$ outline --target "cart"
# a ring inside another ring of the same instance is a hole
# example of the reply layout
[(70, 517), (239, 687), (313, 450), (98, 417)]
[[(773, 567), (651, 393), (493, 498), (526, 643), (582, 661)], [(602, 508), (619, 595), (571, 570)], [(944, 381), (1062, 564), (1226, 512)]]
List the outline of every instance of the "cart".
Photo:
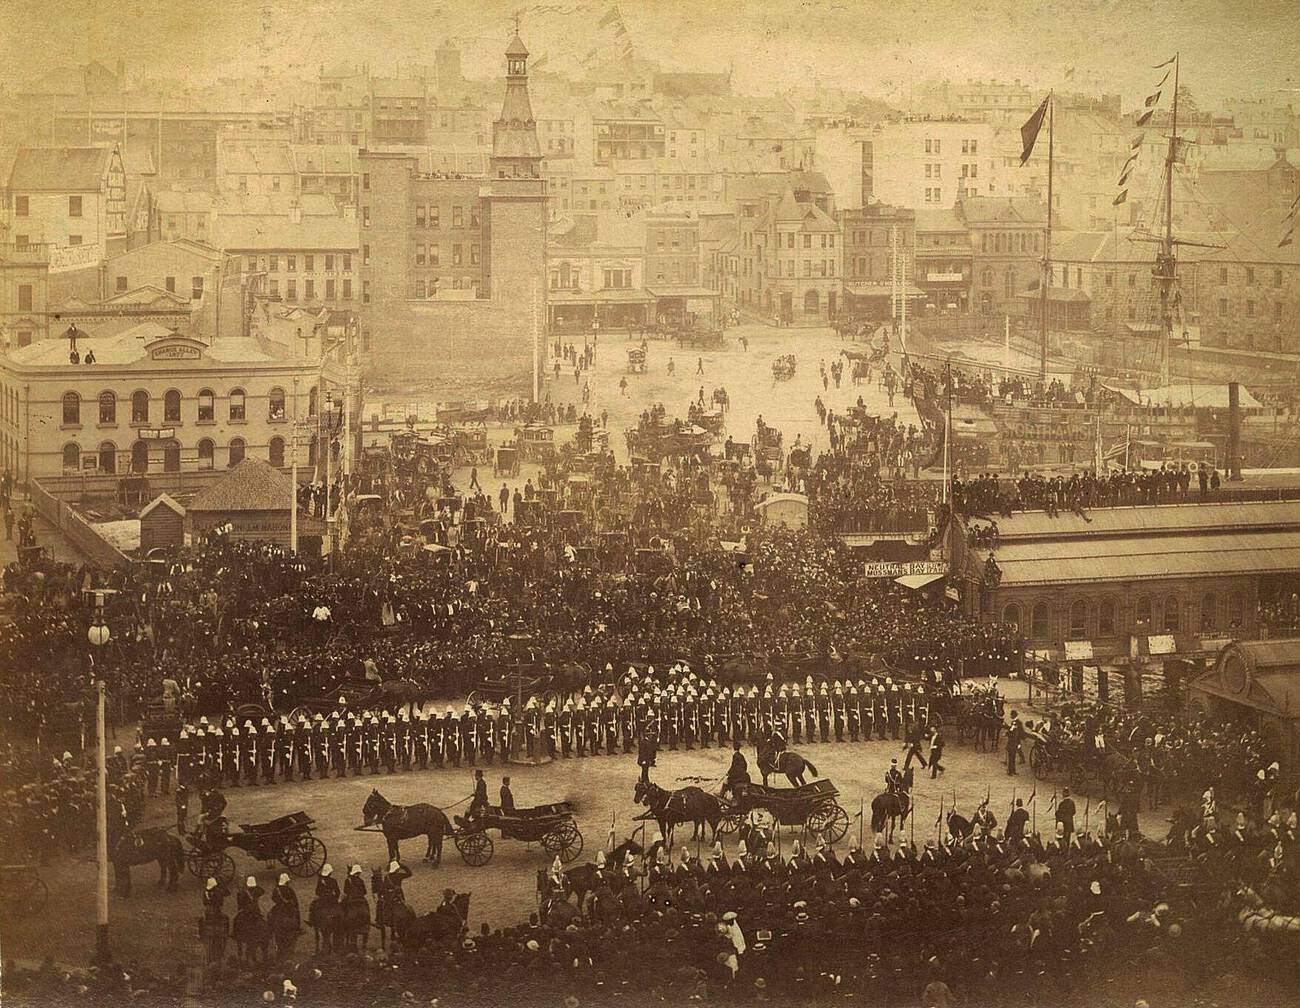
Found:
[(519, 452), (515, 446), (504, 446), (497, 448), (493, 471), (494, 476), (518, 477), (520, 469)]
[(452, 838), (465, 863), (472, 867), (482, 867), (490, 861), (495, 846), (487, 831), (494, 829), (499, 831), (501, 838), (540, 843), (548, 855), (559, 857), (562, 863), (569, 863), (578, 857), (583, 847), (583, 837), (573, 818), (573, 807), (568, 801), (530, 808), (518, 808), (505, 812), (500, 807), (489, 806), (475, 818), (454, 816), (455, 830)]
[(187, 869), (197, 878), (212, 877), (224, 882), (230, 882), (235, 876), (234, 860), (225, 850), (229, 847), (241, 848), (252, 857), (264, 862), (279, 862), (293, 875), (303, 878), (314, 877), (325, 863), (327, 852), (326, 845), (312, 834), (313, 820), (304, 810), (263, 823), (240, 824), (240, 832), (232, 834), (222, 830), (213, 830), (190, 838), (194, 846), (186, 854)]
[(555, 457), (554, 429), (540, 424), (530, 423), (515, 430), (519, 456), (524, 462), (545, 463)]
[(639, 373), (645, 373), (647, 368), (647, 355), (645, 350), (638, 348), (632, 348), (627, 350), (628, 362), (628, 373), (634, 374)]
[(790, 788), (771, 787), (756, 783), (736, 785), (731, 802), (719, 827), (719, 832), (728, 833), (737, 831), (743, 823), (766, 830), (778, 824), (788, 826), (802, 826), (807, 833), (819, 836), (832, 845), (845, 837), (849, 827), (848, 814), (836, 800), (839, 792), (829, 780), (819, 780), (802, 786)]
[(477, 466), (485, 464), (492, 458), (486, 427), (483, 423), (468, 423), (457, 426), (453, 432), (454, 460), (458, 466)]

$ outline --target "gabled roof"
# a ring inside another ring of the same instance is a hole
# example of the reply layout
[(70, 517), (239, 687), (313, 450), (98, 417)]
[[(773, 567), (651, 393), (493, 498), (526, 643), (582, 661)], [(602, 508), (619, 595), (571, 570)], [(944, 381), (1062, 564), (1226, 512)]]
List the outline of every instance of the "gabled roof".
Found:
[(111, 149), (94, 147), (56, 147), (46, 148), (24, 147), (17, 152), (9, 178), (9, 188), (14, 191), (75, 192), (94, 192), (100, 190), (113, 153)]
[(189, 301), (154, 285), (146, 284), (118, 294), (103, 303), (111, 305), (157, 305), (161, 302), (170, 302), (179, 307), (189, 306)]
[(967, 197), (960, 202), (961, 215), (968, 224), (994, 223), (1022, 223), (1036, 225), (1041, 225), (1045, 219), (1046, 209), (1035, 200), (1015, 197)]
[(292, 480), (265, 461), (254, 458), (246, 458), (202, 491), (191, 502), (189, 512), (270, 511), (287, 511), (295, 496)]
[(953, 209), (917, 209), (916, 214), (916, 233), (933, 233), (966, 232), (967, 226)]
[(142, 519), (158, 508), (165, 508), (180, 516), (184, 516), (185, 508), (167, 494), (162, 493), (140, 511), (139, 516)]
[(288, 216), (268, 215), (229, 216), (219, 215), (211, 237), (217, 246), (228, 251), (289, 250), (351, 251), (359, 248), (359, 234), (356, 221), (337, 216), (329, 217), (304, 215), (299, 222), (293, 222)]

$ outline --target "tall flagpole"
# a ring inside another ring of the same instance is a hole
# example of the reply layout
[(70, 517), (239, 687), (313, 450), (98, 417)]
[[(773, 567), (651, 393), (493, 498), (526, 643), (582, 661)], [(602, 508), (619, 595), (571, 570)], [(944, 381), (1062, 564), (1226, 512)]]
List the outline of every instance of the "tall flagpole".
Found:
[(1040, 297), (1041, 301), (1040, 320), (1040, 376), (1045, 388), (1047, 383), (1048, 336), (1048, 290), (1051, 279), (1051, 267), (1050, 263), (1053, 208), (1054, 140), (1054, 92), (1049, 92), (1048, 101), (1048, 124), (1049, 136), (1048, 145), (1047, 206), (1046, 227)]

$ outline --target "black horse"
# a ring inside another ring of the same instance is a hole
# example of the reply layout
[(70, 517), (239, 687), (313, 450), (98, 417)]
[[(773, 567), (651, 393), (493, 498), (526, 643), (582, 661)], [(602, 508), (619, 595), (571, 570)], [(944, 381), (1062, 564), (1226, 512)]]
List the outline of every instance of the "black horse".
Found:
[(183, 847), (179, 838), (159, 827), (124, 833), (110, 847), (110, 859), (114, 865), (115, 889), (120, 896), (129, 897), (131, 893), (131, 867), (156, 862), (160, 869), (158, 887), (165, 886), (168, 892), (176, 891), (181, 867), (184, 863)]
[(810, 772), (815, 777), (819, 777), (819, 772), (814, 764), (810, 760), (796, 752), (789, 750), (774, 751), (766, 750), (760, 755), (758, 763), (765, 787), (771, 775), (778, 772), (786, 775), (792, 786), (801, 786), (806, 784), (805, 771)]
[(428, 844), (424, 861), (440, 864), (444, 835), (452, 833), (451, 825), (444, 811), (426, 802), (405, 806), (392, 804), (376, 790), (372, 790), (363, 807), (364, 826), (379, 824), (387, 842), (389, 860), (399, 860), (399, 841), (420, 836), (427, 836)]
[[(585, 895), (599, 886), (600, 879), (595, 862), (586, 862), (563, 871), (566, 892), (575, 894), (580, 907)], [(628, 855), (639, 856), (644, 852), (642, 846), (634, 840), (628, 839), (614, 848), (608, 856), (606, 873), (615, 876), (620, 876)]]
[(663, 837), (670, 842), (673, 827), (678, 824), (690, 822), (694, 827), (692, 839), (699, 838), (706, 822), (711, 826), (714, 839), (724, 814), (719, 798), (694, 785), (670, 792), (651, 782), (638, 780), (634, 794), (634, 802), (648, 806), (650, 816), (654, 818)]
[(894, 828), (903, 826), (912, 809), (910, 793), (914, 780), (914, 772), (910, 767), (903, 777), (902, 786), (895, 792), (886, 791), (875, 796), (871, 804), (873, 833), (885, 832), (887, 842), (891, 841)]

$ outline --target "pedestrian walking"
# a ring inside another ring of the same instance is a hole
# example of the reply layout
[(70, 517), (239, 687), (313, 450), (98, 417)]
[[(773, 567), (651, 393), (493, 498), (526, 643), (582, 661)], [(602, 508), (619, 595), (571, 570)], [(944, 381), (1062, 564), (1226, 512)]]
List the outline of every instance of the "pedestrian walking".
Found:
[(933, 780), (946, 769), (940, 764), (944, 749), (944, 740), (939, 729), (935, 728), (932, 732), (931, 736), (929, 756), (929, 763), (931, 771), (930, 775)]

